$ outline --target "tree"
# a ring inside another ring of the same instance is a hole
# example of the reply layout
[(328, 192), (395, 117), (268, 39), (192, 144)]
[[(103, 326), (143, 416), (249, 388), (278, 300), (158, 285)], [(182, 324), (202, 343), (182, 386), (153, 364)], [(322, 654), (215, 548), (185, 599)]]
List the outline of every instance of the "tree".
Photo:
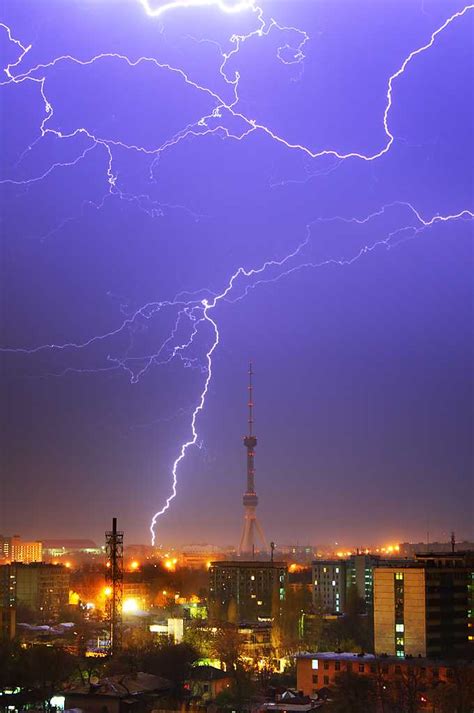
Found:
[(375, 713), (376, 709), (376, 689), (373, 680), (368, 676), (363, 676), (350, 672), (343, 672), (337, 677), (336, 682), (331, 691), (331, 700), (327, 707), (327, 713)]
[(203, 626), (202, 621), (194, 621), (186, 627), (183, 640), (197, 650), (201, 658), (211, 658), (214, 652), (214, 636), (209, 627)]
[(427, 696), (437, 713), (471, 713), (474, 709), (474, 670), (466, 665), (456, 664), (450, 669), (451, 673), (448, 682), (441, 682), (428, 693)]
[(218, 628), (214, 635), (211, 649), (212, 653), (224, 666), (226, 671), (231, 672), (237, 670), (238, 665), (242, 663), (242, 655), (243, 643), (242, 638), (235, 626), (229, 625), (223, 625)]

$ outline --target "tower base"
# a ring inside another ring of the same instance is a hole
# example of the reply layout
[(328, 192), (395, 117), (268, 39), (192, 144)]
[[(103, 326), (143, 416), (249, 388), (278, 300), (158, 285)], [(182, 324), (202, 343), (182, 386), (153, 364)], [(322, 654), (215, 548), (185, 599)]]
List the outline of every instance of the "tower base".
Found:
[(240, 556), (247, 555), (252, 556), (257, 551), (267, 551), (267, 544), (261, 527), (256, 516), (255, 507), (250, 506), (246, 506), (245, 509), (243, 529), (238, 552)]

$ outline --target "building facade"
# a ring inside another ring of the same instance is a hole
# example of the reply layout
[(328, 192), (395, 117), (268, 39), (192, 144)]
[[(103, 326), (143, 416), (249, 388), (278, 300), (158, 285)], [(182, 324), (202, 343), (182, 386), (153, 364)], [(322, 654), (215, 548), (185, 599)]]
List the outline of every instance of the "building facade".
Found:
[(16, 631), (16, 583), (15, 576), (9, 565), (0, 566), (0, 640), (10, 640), (14, 638)]
[(329, 614), (340, 614), (345, 611), (346, 597), (346, 562), (343, 560), (315, 560), (312, 565), (313, 581), (313, 605), (324, 613)]
[(9, 596), (16, 607), (23, 605), (36, 614), (39, 620), (45, 621), (56, 618), (62, 609), (68, 605), (69, 599), (69, 571), (63, 565), (50, 565), (42, 563), (34, 563), (28, 564), (15, 563), (8, 565), (0, 566), (0, 580), (5, 581), (7, 577), (10, 583)]
[(286, 564), (282, 562), (242, 561), (220, 561), (211, 563), (209, 570), (209, 618), (219, 621), (228, 621), (233, 623), (271, 620), (279, 616), (282, 603), (286, 595), (288, 573)]
[(297, 689), (307, 696), (314, 696), (320, 689), (333, 685), (336, 681), (338, 675), (343, 672), (349, 672), (364, 676), (369, 676), (388, 681), (398, 681), (409, 672), (413, 671), (418, 679), (430, 686), (437, 683), (451, 681), (453, 673), (450, 662), (433, 660), (424, 658), (402, 659), (395, 657), (377, 657), (371, 654), (360, 654), (336, 652), (298, 654), (296, 658), (297, 670)]
[(5, 537), (0, 534), (0, 558), (8, 562), (16, 562), (28, 564), (35, 562), (42, 562), (42, 543), (39, 541), (23, 541), (19, 536)]
[(472, 632), (472, 589), (474, 566), (474, 553), (447, 553), (443, 554), (419, 555), (414, 566), (390, 568), (383, 567), (374, 569), (374, 634), (375, 652), (399, 657), (418, 656), (433, 658), (472, 658), (474, 639)]

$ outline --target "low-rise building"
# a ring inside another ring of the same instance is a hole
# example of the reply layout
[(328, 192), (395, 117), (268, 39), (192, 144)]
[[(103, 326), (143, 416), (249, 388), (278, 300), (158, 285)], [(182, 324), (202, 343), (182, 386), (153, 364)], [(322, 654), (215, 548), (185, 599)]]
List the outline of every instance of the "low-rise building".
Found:
[(154, 708), (154, 704), (171, 690), (172, 686), (171, 682), (158, 676), (140, 672), (135, 674), (117, 675), (100, 679), (94, 676), (88, 683), (69, 690), (65, 694), (65, 702), (64, 706), (66, 710), (76, 709), (92, 713), (140, 713)]
[(185, 687), (191, 699), (197, 702), (207, 703), (215, 700), (220, 693), (231, 687), (233, 680), (229, 674), (220, 669), (210, 665), (199, 665), (193, 667), (185, 683)]
[(409, 671), (415, 669), (420, 680), (431, 686), (441, 681), (447, 682), (452, 680), (452, 663), (445, 661), (430, 660), (425, 658), (413, 658), (401, 659), (397, 657), (382, 656), (378, 657), (371, 654), (359, 654), (338, 652), (301, 653), (296, 657), (297, 671), (297, 688), (308, 696), (317, 695), (321, 688), (333, 686), (340, 672), (349, 672), (366, 676), (381, 677), (387, 681), (396, 681)]

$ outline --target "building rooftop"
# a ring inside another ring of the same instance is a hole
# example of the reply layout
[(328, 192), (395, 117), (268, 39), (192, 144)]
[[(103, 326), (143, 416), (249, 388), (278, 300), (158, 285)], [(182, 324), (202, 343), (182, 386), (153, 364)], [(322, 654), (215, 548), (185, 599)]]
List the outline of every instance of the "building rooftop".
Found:
[(42, 541), (44, 549), (62, 549), (60, 548), (69, 549), (97, 549), (97, 544), (93, 541), (89, 539), (44, 539)]
[[(348, 652), (317, 652), (313, 653), (307, 652), (301, 652), (294, 657), (297, 659), (305, 659), (332, 660), (360, 662), (374, 662), (398, 664), (402, 663), (420, 666), (447, 667), (451, 667), (455, 664), (466, 663), (459, 660), (453, 661), (437, 659), (430, 659), (421, 657), (407, 656), (403, 658), (395, 656), (390, 656), (383, 654), (378, 655), (370, 654), (360, 654)], [(470, 662), (469, 665), (474, 667), (474, 663)]]
[(189, 675), (189, 679), (195, 681), (211, 681), (229, 678), (229, 674), (222, 670), (213, 666), (209, 665), (199, 665), (193, 667)]
[(102, 679), (94, 686), (88, 684), (67, 690), (64, 695), (76, 696), (76, 695), (92, 697), (93, 696), (104, 696), (118, 698), (128, 698), (142, 694), (155, 693), (169, 690), (172, 686), (170, 681), (161, 677), (142, 672), (134, 674), (110, 676)]
[(287, 567), (287, 562), (277, 561), (245, 560), (221, 560), (219, 561), (212, 561), (211, 566), (227, 567), (228, 568), (232, 567), (245, 568), (268, 568)]

